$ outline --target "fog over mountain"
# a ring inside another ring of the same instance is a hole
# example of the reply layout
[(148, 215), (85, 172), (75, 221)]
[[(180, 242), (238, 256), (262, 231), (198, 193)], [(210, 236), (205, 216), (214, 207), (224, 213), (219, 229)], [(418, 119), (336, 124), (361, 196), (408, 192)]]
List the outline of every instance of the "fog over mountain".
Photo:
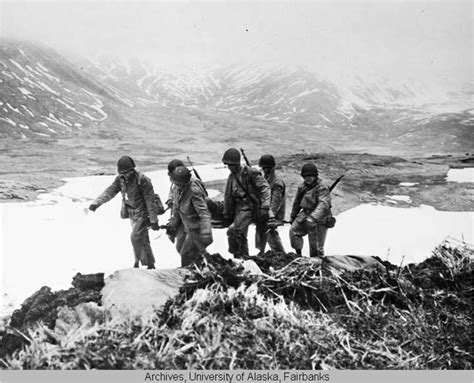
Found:
[(244, 3), (238, 2), (186, 3), (130, 2), (124, 3), (83, 2), (79, 3), (0, 2), (0, 135), (2, 139), (0, 165), (24, 153), (25, 141), (33, 154), (14, 163), (18, 173), (43, 171), (41, 161), (55, 159), (54, 170), (69, 176), (81, 169), (85, 172), (99, 172), (104, 166), (110, 171), (118, 153), (132, 153), (143, 166), (163, 166), (173, 157), (189, 154), (199, 163), (218, 162), (222, 152), (230, 146), (244, 146), (254, 158), (264, 150), (280, 154), (334, 150), (362, 150), (380, 153), (419, 154), (472, 151), (474, 114), (472, 63), (472, 15), (470, 3), (461, 1), (430, 3), (408, 2), (324, 2)]
[(87, 57), (100, 54), (123, 58), (135, 57), (168, 67), (224, 65), (235, 64), (242, 65), (267, 63), (293, 65), (336, 79), (345, 80), (358, 75), (366, 81), (383, 79), (396, 84), (418, 79), (456, 90), (472, 78), (472, 3), (464, 0), (431, 2), (413, 1), (327, 1), (262, 2), (248, 3), (238, 1), (190, 2), (131, 1), (118, 3), (94, 1), (82, 2), (2, 2), (1, 36), (40, 41), (61, 52)]

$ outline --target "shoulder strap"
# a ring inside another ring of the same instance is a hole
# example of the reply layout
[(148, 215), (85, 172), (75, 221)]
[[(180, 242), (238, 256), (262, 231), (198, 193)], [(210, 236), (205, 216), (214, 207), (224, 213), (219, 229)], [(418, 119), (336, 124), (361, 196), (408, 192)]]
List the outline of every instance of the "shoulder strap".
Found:
[(141, 188), (141, 180), (144, 175), (144, 174), (139, 171), (136, 171), (137, 177), (137, 183), (138, 189), (143, 200), (145, 203), (145, 198), (143, 192)]
[(119, 180), (120, 186), (122, 197), (122, 199), (125, 200), (125, 193), (126, 195), (125, 188), (125, 181), (122, 176)]
[(243, 189), (246, 196), (246, 197), (250, 199), (250, 197), (249, 193), (247, 189), (242, 183), (239, 179), (237, 175), (233, 174), (232, 174), (234, 177), (239, 187)]

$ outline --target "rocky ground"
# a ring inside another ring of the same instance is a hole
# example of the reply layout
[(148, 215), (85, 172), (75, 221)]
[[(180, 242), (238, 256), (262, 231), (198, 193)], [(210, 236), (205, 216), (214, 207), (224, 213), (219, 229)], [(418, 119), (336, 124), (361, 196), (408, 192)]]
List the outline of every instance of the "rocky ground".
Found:
[[(337, 214), (364, 203), (371, 203), (388, 204), (386, 195), (403, 195), (408, 196), (413, 200), (411, 204), (399, 202), (397, 206), (418, 206), (422, 204), (430, 205), (439, 210), (452, 211), (474, 211), (474, 183), (447, 183), (445, 179), (450, 168), (474, 167), (474, 154), (467, 154), (456, 156), (448, 155), (408, 159), (399, 157), (349, 152), (326, 153), (310, 154), (304, 153), (281, 157), (277, 159), (277, 173), (285, 180), (287, 187), (287, 215), (290, 211), (292, 201), (298, 185), (303, 181), (300, 175), (301, 166), (306, 162), (314, 162), (318, 168), (322, 179), (330, 186), (340, 175), (344, 176), (332, 193), (333, 212)], [(226, 180), (207, 182), (207, 186), (223, 192)], [(417, 183), (413, 186), (401, 186), (402, 182)], [(258, 161), (252, 161), (255, 167)]]

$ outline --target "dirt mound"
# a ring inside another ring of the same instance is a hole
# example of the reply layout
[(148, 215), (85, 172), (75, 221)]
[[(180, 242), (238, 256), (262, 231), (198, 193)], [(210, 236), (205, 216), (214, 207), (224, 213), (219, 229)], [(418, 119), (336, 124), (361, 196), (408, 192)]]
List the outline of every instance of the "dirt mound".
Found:
[(101, 290), (104, 285), (104, 273), (84, 275), (78, 273), (73, 278), (72, 282), (73, 288), (52, 292), (50, 287), (44, 286), (25, 301), (19, 309), (14, 311), (11, 317), (8, 330), (0, 333), (0, 358), (13, 352), (24, 344), (29, 342), (28, 338), (22, 335), (35, 324), (41, 321), (49, 328), (53, 329), (56, 323), (58, 316), (58, 310), (64, 306), (72, 308), (83, 302), (93, 302), (101, 304)]
[(401, 268), (381, 263), (370, 257), (343, 256), (321, 260), (267, 253), (260, 257), (250, 257), (264, 272), (260, 274), (249, 274), (242, 263), (224, 259), (218, 254), (206, 256), (201, 264), (191, 269), (176, 297), (170, 300), (145, 323), (138, 322), (100, 325), (78, 338), (71, 344), (70, 335), (53, 334), (55, 348), (46, 346), (52, 342), (50, 334), (40, 328), (33, 337), (34, 347), (26, 347), (24, 352), (5, 359), (3, 363), (7, 368), (98, 369), (395, 369), (472, 369), (474, 362), (472, 342), (472, 251), (467, 248), (457, 249), (443, 244), (423, 263)]

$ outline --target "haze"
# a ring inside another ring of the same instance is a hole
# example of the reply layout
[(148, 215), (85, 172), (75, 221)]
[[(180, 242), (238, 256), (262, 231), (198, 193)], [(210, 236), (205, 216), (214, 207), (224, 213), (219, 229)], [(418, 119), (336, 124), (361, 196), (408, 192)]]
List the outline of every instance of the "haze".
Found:
[(40, 41), (64, 53), (90, 57), (99, 54), (145, 58), (163, 66), (200, 66), (217, 64), (267, 62), (298, 65), (329, 75), (357, 74), (361, 76), (380, 75), (401, 79), (421, 78), (453, 84), (457, 86), (472, 82), (473, 78), (473, 7), (470, 1), (394, 1), (371, 2), (364, 1), (274, 2), (137, 2), (133, 1), (117, 3), (88, 1), (76, 2), (0, 2), (0, 30), (2, 36)]

